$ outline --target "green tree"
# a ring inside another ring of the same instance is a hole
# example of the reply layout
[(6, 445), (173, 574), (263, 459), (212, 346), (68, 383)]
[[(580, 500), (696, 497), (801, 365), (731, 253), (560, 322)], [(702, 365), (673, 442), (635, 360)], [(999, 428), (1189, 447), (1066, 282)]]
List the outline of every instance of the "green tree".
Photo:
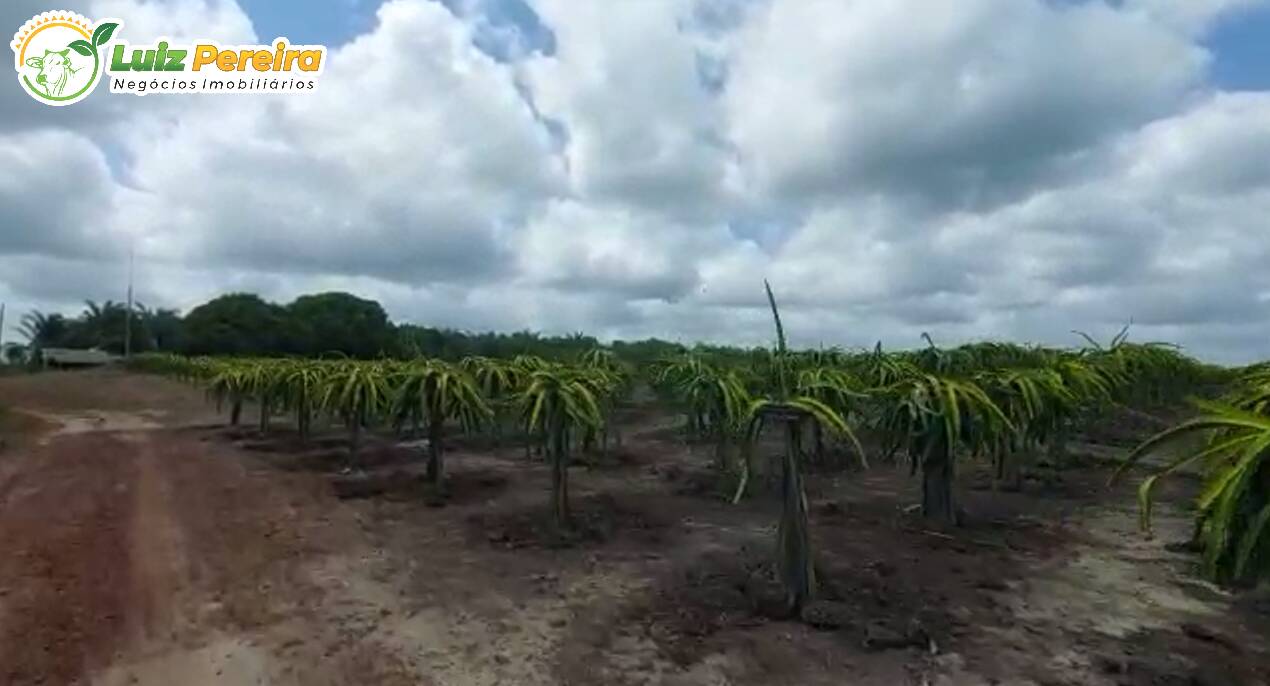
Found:
[(22, 364), (26, 359), (27, 351), (25, 347), (16, 343), (5, 343), (2, 350), (0, 350), (6, 363), (12, 365)]
[(176, 310), (163, 308), (151, 310), (141, 305), (137, 305), (137, 316), (141, 323), (140, 329), (149, 339), (143, 349), (168, 352), (180, 349), (180, 341), (183, 325), (182, 319)]
[(184, 319), (181, 335), (181, 351), (187, 354), (198, 355), (267, 356), (292, 351), (293, 328), (286, 310), (268, 302), (253, 294), (236, 293), (218, 297), (191, 310)]
[(37, 310), (24, 314), (17, 327), (18, 331), (26, 340), (34, 360), (40, 350), (47, 347), (60, 347), (66, 335), (68, 328), (68, 323), (64, 316), (57, 314), (47, 314)]
[(99, 303), (87, 299), (84, 310), (78, 318), (71, 320), (67, 338), (67, 347), (84, 348), (98, 348), (118, 355), (125, 351), (125, 334), (131, 335), (131, 352), (142, 353), (154, 349), (154, 343), (147, 326), (148, 322), (143, 314), (144, 306), (129, 313), (126, 304), (109, 300)]
[(393, 352), (397, 348), (396, 333), (380, 303), (341, 292), (328, 292), (301, 296), (286, 307), (296, 335), (296, 351), (307, 356), (317, 356), (336, 351), (352, 358), (371, 359)]

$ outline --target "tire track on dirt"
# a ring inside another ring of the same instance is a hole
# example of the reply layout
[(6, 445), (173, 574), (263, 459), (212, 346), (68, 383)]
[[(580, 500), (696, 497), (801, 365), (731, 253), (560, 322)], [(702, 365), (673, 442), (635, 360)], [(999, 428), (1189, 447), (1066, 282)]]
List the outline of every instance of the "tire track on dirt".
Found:
[(133, 595), (137, 602), (132, 614), (132, 640), (139, 645), (176, 638), (180, 633), (181, 615), (178, 593), (188, 585), (189, 572), (183, 531), (174, 517), (171, 488), (159, 464), (152, 438), (155, 433), (127, 433), (120, 437), (136, 449), (137, 473), (136, 504), (130, 535), (130, 552), (133, 571)]
[(136, 587), (144, 592), (133, 644), (110, 668), (95, 674), (94, 683), (104, 686), (140, 684), (198, 686), (217, 684), (424, 684), (396, 652), (364, 631), (382, 619), (379, 609), (353, 602), (342, 579), (324, 581), (313, 572), (332, 558), (360, 560), (364, 552), (356, 524), (342, 516), (324, 481), (259, 470), (249, 457), (227, 446), (205, 441), (197, 431), (176, 429), (131, 434), (137, 449), (138, 477), (132, 553)]

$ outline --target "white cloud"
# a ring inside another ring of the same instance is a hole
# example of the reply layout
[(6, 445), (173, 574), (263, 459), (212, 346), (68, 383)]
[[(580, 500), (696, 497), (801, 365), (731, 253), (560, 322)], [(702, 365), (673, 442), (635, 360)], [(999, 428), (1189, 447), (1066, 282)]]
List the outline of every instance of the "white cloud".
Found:
[(559, 169), (548, 152), (549, 139), (517, 92), (509, 71), (472, 47), (467, 29), (437, 3), (401, 0), (382, 7), (378, 29), (334, 51), (317, 93), (294, 96), (203, 98), (177, 118), (158, 117), (130, 130), (125, 137), (132, 159), (131, 178), (144, 194), (144, 230), (160, 257), (197, 264), (224, 264), (285, 271), (371, 275), (416, 283), (493, 278), (509, 261), (502, 235), (559, 185)]
[(580, 3), (557, 0), (539, 0), (533, 4), (558, 38), (555, 55), (531, 57), (525, 68), (534, 103), (543, 114), (566, 125), (568, 134), (566, 154), (575, 189), (584, 196), (627, 202), (649, 208), (707, 216), (726, 208), (725, 183), (731, 173), (731, 154), (721, 137), (719, 105), (700, 81), (697, 58), (706, 47), (706, 39), (686, 25), (692, 18), (691, 3), (674, 0), (616, 3)]
[(554, 202), (529, 222), (517, 247), (521, 271), (530, 282), (565, 290), (618, 294), (633, 300), (648, 299), (679, 300), (698, 284), (697, 264), (700, 256), (728, 246), (725, 230), (717, 226), (688, 226), (670, 223), (661, 216), (626, 207), (605, 207), (568, 200)]
[(108, 253), (115, 249), (116, 236), (110, 232), (118, 195), (104, 156), (99, 148), (83, 136), (66, 130), (40, 129), (28, 133), (0, 134), (0, 168), (6, 171), (0, 178), (0, 199), (4, 229), (0, 236), (0, 255), (40, 254), (63, 257)]
[(725, 97), (730, 137), (741, 151), (754, 186), (776, 200), (881, 191), (964, 205), (998, 201), (1060, 167), (1066, 157), (1098, 142), (1103, 137), (1166, 112), (1200, 80), (1207, 62), (1205, 50), (1141, 13), (1115, 9), (1098, 2), (1071, 4), (1010, 0), (970, 0), (958, 3), (773, 0), (734, 37), (731, 76)]
[(90, 11), (86, 14), (94, 19), (105, 17), (117, 18), (125, 22), (120, 34), (133, 43), (145, 44), (164, 36), (175, 41), (210, 38), (226, 45), (254, 43), (257, 39), (256, 33), (248, 16), (234, 0), (90, 0)]
[(1124, 5), (1130, 10), (1144, 13), (1154, 20), (1168, 25), (1178, 30), (1197, 35), (1210, 28), (1213, 23), (1220, 18), (1245, 10), (1267, 4), (1266, 0), (1125, 0)]
[[(255, 290), (281, 300), (315, 289), (347, 289), (381, 300), (395, 317), (471, 329), (521, 329), (761, 343), (771, 338), (761, 280), (771, 278), (793, 339), (801, 345), (916, 345), (923, 330), (942, 343), (998, 337), (1072, 343), (1071, 328), (1109, 336), (1132, 318), (1136, 337), (1175, 340), (1214, 360), (1266, 357), (1270, 186), (1270, 93), (1224, 94), (1205, 81), (1210, 56), (1199, 40), (1212, 22), (1245, 2), (976, 0), (954, 3), (779, 0), (665, 0), (597, 5), (535, 0), (532, 4), (554, 36), (554, 50), (515, 49), (494, 59), (479, 48), (483, 3), (469, 3), (459, 17), (432, 0), (390, 0), (372, 31), (333, 51), (317, 93), (302, 96), (137, 98), (98, 93), (87, 103), (55, 113), (0, 89), (0, 190), (0, 293), (17, 313), (31, 306), (73, 308), (81, 298), (119, 298), (126, 244), (137, 246), (139, 295), (149, 304), (187, 307), (224, 290)], [(153, 33), (251, 38), (256, 32), (233, 2), (181, 1), (98, 0), (90, 10), (124, 17), (132, 41)]]

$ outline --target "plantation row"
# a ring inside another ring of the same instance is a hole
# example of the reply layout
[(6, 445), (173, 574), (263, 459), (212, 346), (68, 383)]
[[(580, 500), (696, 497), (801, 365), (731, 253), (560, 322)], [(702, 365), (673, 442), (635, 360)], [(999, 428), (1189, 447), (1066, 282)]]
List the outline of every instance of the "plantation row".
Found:
[[(466, 433), (515, 425), (546, 454), (553, 473), (552, 510), (557, 526), (568, 526), (568, 462), (577, 449), (606, 444), (616, 429), (614, 413), (638, 386), (650, 387), (667, 405), (685, 413), (690, 434), (713, 441), (720, 474), (734, 482), (734, 502), (751, 488), (755, 449), (766, 427), (780, 429), (785, 446), (780, 480), (784, 506), (780, 529), (781, 566), (792, 604), (798, 605), (815, 592), (801, 471), (807, 462), (848, 453), (867, 463), (858, 433), (875, 439), (877, 459), (906, 459), (923, 481), (922, 514), (951, 524), (958, 518), (953, 482), (957, 459), (979, 457), (991, 460), (1000, 479), (1018, 479), (1019, 463), (1045, 452), (1060, 459), (1070, 431), (1115, 404), (1172, 398), (1221, 375), (1165, 345), (1127, 343), (1122, 334), (1108, 346), (1071, 350), (989, 343), (905, 352), (789, 352), (783, 349), (729, 355), (688, 353), (636, 369), (605, 349), (595, 349), (566, 364), (525, 355), (506, 360), (470, 356), (457, 363), (428, 359), (405, 361), (187, 358), (168, 355), (140, 356), (133, 362), (138, 369), (176, 376), (203, 386), (219, 406), (229, 405), (232, 423), (237, 423), (246, 400), (258, 404), (261, 431), (279, 413), (291, 413), (302, 438), (308, 436), (314, 416), (327, 415), (347, 428), (354, 465), (363, 431), (374, 426), (427, 431), (430, 478), (439, 486), (444, 478), (444, 433), (451, 425)], [(1248, 532), (1259, 536), (1268, 514), (1242, 525), (1207, 526), (1208, 519), (1239, 510), (1240, 495), (1225, 493), (1201, 502), (1199, 530), (1208, 535), (1211, 575), (1239, 577), (1260, 549), (1246, 542)], [(1251, 418), (1264, 412), (1269, 390), (1216, 412), (1242, 412), (1222, 446), (1232, 450), (1253, 445)], [(1239, 388), (1270, 388), (1270, 372), (1264, 372)], [(1241, 532), (1239, 550), (1228, 550), (1227, 538)], [(1186, 424), (1181, 430), (1211, 429), (1211, 424)], [(1258, 419), (1260, 428), (1270, 437), (1270, 419)], [(1144, 506), (1149, 505), (1150, 479), (1144, 486)]]

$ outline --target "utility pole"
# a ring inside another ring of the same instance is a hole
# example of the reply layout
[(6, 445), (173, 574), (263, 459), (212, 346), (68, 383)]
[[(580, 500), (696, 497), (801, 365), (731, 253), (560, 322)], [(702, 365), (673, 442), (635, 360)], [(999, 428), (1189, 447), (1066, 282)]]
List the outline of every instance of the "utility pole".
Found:
[(124, 349), (124, 356), (125, 360), (130, 358), (131, 350), (131, 334), (133, 311), (133, 288), (134, 266), (134, 250), (130, 245), (129, 260), (129, 265), (126, 306)]
[(4, 344), (4, 335), (5, 303), (0, 302), (0, 356), (4, 356), (2, 362), (7, 364), (8, 359), (6, 354), (6, 350)]

